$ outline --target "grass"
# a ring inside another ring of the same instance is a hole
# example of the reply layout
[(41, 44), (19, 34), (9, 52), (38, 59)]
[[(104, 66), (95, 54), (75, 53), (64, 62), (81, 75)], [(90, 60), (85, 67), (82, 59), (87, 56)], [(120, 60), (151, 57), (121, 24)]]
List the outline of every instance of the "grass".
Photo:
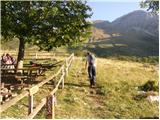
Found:
[(151, 79), (157, 82), (158, 78), (158, 75), (153, 66), (149, 65), (146, 69), (141, 63), (132, 62), (128, 62), (116, 60), (98, 59), (97, 64), (98, 62), (97, 69), (97, 86), (94, 90), (89, 88), (89, 83), (86, 72), (83, 68), (83, 64), (82, 59), (77, 58), (74, 62), (69, 75), (65, 83), (65, 89), (62, 91), (61, 89), (57, 94), (57, 102), (55, 116), (57, 119), (61, 118), (80, 118), (84, 119), (89, 118), (97, 118), (101, 119), (106, 118), (134, 118), (138, 119), (139, 118), (154, 117), (159, 116), (158, 107), (158, 103), (150, 103), (147, 99), (135, 100), (134, 98), (137, 94), (137, 88), (145, 83)]
[[(65, 81), (65, 89), (59, 89), (56, 95), (57, 99), (55, 110), (55, 118), (58, 119), (66, 118), (71, 119), (77, 118), (84, 119), (88, 118), (90, 119), (94, 118), (96, 119), (127, 118), (137, 118), (156, 117), (159, 115), (158, 108), (158, 102), (150, 103), (146, 98), (137, 100), (133, 99), (138, 95), (138, 87), (143, 85), (150, 80), (154, 81), (158, 81), (158, 73), (156, 70), (156, 66), (149, 64), (145, 65), (141, 63), (125, 61), (99, 58), (97, 60), (97, 78), (96, 82), (97, 86), (93, 89), (89, 88), (89, 82), (86, 71), (84, 68), (84, 58), (76, 57), (69, 71), (69, 75)], [(11, 107), (1, 114), (1, 118), (22, 118), (27, 115), (27, 96), (15, 105)], [(43, 86), (37, 94), (35, 94), (35, 103), (34, 101), (35, 106), (39, 104), (41, 99), (45, 97), (53, 88), (51, 83)], [(34, 117), (37, 119), (45, 119), (45, 107)], [(46, 75), (48, 76), (51, 75), (51, 71), (48, 71)], [(55, 71), (58, 69), (57, 67)]]
[[(3, 112), (1, 113), (0, 118), (6, 118), (4, 119), (10, 118), (14, 118), (15, 120), (15, 118), (19, 119), (20, 118), (25, 118), (23, 117), (27, 116), (28, 112), (28, 97), (26, 97), (22, 99), (14, 105), (9, 108)], [(52, 82), (50, 82), (46, 84), (41, 87), (40, 87), (39, 91), (35, 94), (34, 95), (34, 107), (35, 107), (41, 102), (41, 98), (42, 99), (48, 95), (50, 91), (54, 90), (53, 89), (53, 85)], [(39, 77), (35, 80), (33, 81), (35, 82), (31, 84), (34, 85), (43, 80), (44, 80), (58, 71), (60, 66), (56, 66), (58, 67), (54, 67), (45, 72), (45, 76), (41, 76)], [(56, 59), (60, 60), (64, 59), (63, 57), (59, 57)], [(16, 91), (14, 92), (19, 92), (18, 94), (22, 92), (22, 90), (18, 90), (20, 91)], [(49, 60), (49, 63), (55, 63), (55, 61), (53, 62), (54, 61), (50, 62)], [(39, 117), (41, 116), (38, 113)]]
[[(139, 43), (141, 41), (137, 41), (137, 40), (133, 42), (133, 40), (131, 43), (127, 43), (130, 41), (121, 40), (119, 40), (124, 42), (120, 43), (117, 42), (119, 39), (114, 43), (114, 40), (110, 39), (105, 39), (107, 40), (101, 40), (91, 43), (87, 43), (84, 48), (83, 44), (82, 46), (78, 46), (75, 48), (70, 48), (69, 51), (73, 49), (76, 56), (80, 56), (82, 57), (86, 51), (88, 51), (92, 52), (96, 56), (100, 58), (103, 58), (127, 61), (139, 62), (144, 63), (148, 63), (156, 65), (159, 63), (158, 47), (156, 46), (149, 48), (151, 47), (146, 47), (146, 44), (148, 45), (148, 43), (144, 44), (146, 43), (145, 42)], [(152, 45), (151, 42), (150, 44)]]

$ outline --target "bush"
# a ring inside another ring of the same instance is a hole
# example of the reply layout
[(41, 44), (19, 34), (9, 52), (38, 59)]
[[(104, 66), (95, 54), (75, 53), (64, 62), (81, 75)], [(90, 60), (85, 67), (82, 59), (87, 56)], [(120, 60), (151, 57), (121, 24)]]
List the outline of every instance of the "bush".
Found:
[(159, 87), (157, 82), (156, 84), (156, 81), (151, 81), (151, 80), (147, 82), (142, 86), (141, 87), (140, 86), (141, 90), (146, 91), (159, 91)]

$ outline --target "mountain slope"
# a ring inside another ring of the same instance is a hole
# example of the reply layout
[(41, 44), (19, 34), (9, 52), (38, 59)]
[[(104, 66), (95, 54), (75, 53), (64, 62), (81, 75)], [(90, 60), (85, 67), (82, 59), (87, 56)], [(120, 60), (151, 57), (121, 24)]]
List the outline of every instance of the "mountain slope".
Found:
[[(134, 11), (116, 19), (116, 20), (110, 23), (111, 22), (105, 21), (94, 21), (94, 27), (100, 29), (104, 31), (104, 34), (107, 34), (109, 37), (105, 40), (101, 42), (95, 43), (91, 43), (96, 46), (92, 49), (89, 49), (93, 52), (96, 52), (96, 54), (101, 54), (97, 52), (99, 51), (102, 52), (106, 54), (106, 56), (114, 55), (114, 54), (134, 56), (158, 56), (159, 54), (159, 27), (158, 29), (159, 20), (158, 16), (154, 16), (149, 13), (146, 12), (141, 10), (136, 10), (138, 11)], [(103, 45), (107, 46), (108, 45), (114, 46), (111, 48), (107, 48), (102, 48), (99, 46)], [(119, 44), (123, 45), (120, 48)]]
[[(136, 10), (138, 11), (134, 11), (130, 13), (119, 18), (112, 22), (112, 27), (117, 27), (115, 28), (124, 32), (128, 31), (133, 29), (134, 30), (138, 29), (142, 31), (148, 31), (148, 33), (153, 34), (153, 36), (158, 34), (158, 15), (154, 16), (151, 14), (141, 10)], [(147, 35), (147, 32), (146, 33)]]
[(153, 15), (144, 11), (140, 10), (135, 10), (137, 11), (134, 11), (118, 18), (112, 22), (104, 21), (100, 20), (92, 22), (94, 23), (94, 27), (101, 29), (103, 29), (107, 33), (111, 33), (116, 32), (125, 33), (131, 31), (142, 31), (149, 35), (154, 36), (158, 36), (159, 32), (158, 23), (159, 25), (159, 19), (158, 15), (153, 16)]

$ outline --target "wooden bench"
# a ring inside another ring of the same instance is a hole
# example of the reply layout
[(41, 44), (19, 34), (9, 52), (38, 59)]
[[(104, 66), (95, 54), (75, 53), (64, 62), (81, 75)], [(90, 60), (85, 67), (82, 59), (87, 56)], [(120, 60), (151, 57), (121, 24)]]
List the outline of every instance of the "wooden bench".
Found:
[(22, 80), (23, 83), (23, 80), (32, 79), (37, 77), (38, 76), (42, 76), (43, 71), (44, 73), (44, 68), (40, 67), (28, 67), (30, 68), (26, 68), (16, 69), (15, 68), (13, 69), (5, 68), (1, 68), (1, 77), (4, 78), (13, 77), (18, 80)]
[[(43, 71), (43, 68), (41, 67), (30, 67), (26, 68), (18, 68), (20, 69), (12, 68), (1, 68), (2, 75), (4, 72), (4, 74), (7, 73), (15, 73), (13, 74), (17, 73), (21, 73), (26, 74), (24, 73), (31, 74), (33, 70), (34, 71), (38, 71), (37, 72), (39, 75), (42, 69)], [(18, 72), (21, 71), (23, 72)], [(11, 71), (13, 72), (10, 72)]]
[[(38, 66), (36, 67), (48, 68), (55, 67), (56, 63), (52, 64), (37, 64)], [(10, 66), (13, 66), (13, 64), (7, 64), (5, 65), (1, 65), (2, 70), (3, 69), (7, 69), (8, 68), (9, 70)], [(32, 67), (32, 65), (30, 64), (24, 64), (23, 67)], [(16, 67), (16, 63), (14, 66)], [(59, 62), (58, 61), (58, 63), (59, 63)], [(5, 67), (4, 68), (4, 66), (5, 66)]]

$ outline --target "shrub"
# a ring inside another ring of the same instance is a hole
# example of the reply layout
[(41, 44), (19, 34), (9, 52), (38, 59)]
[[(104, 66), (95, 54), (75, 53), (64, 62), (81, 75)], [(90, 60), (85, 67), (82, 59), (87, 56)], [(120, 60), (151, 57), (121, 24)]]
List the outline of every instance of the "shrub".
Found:
[(153, 81), (151, 80), (147, 82), (143, 85), (139, 87), (142, 89), (140, 90), (147, 91), (159, 91), (158, 83), (155, 82), (157, 81)]

